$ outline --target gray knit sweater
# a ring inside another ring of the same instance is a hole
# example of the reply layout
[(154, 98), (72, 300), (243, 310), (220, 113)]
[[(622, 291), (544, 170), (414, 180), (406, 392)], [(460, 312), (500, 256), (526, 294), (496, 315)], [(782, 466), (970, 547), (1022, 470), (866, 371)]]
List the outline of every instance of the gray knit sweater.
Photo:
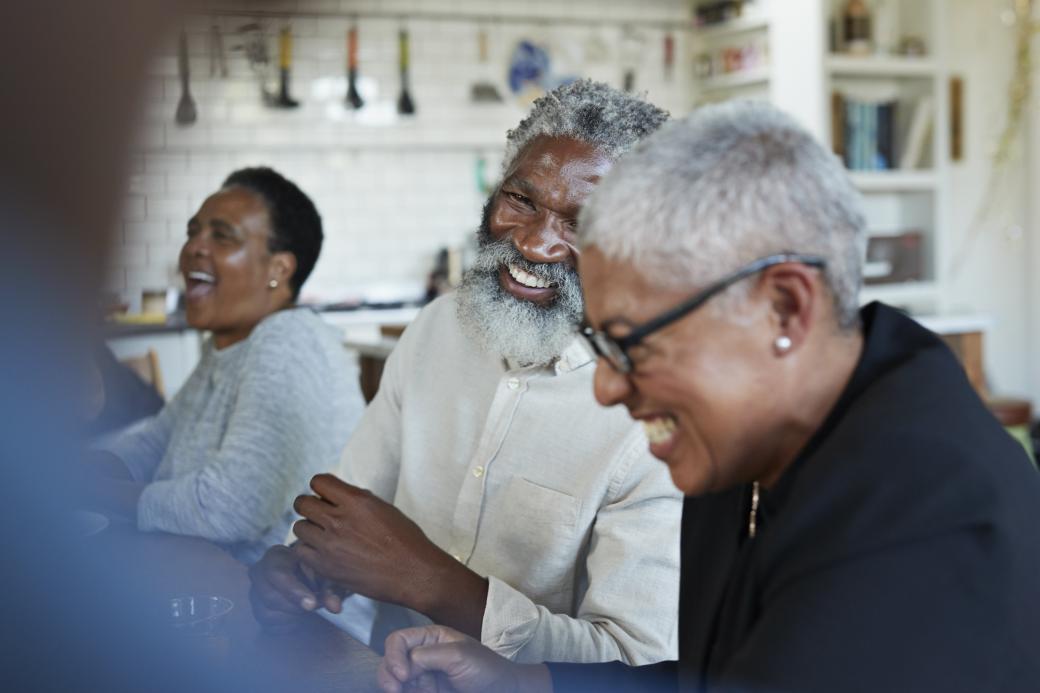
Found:
[(200, 362), (178, 394), (154, 417), (127, 431), (104, 447), (125, 462), (135, 480), (148, 483), (138, 502), (138, 528), (204, 537), (225, 546), (240, 560), (253, 563), (269, 546), (283, 541), (294, 518), (291, 505), (295, 496), (305, 491), (313, 474), (335, 469), (340, 454), (364, 407), (356, 370), (333, 329), (310, 309), (294, 308), (274, 313), (259, 324), (247, 339), (219, 351), (207, 340)]

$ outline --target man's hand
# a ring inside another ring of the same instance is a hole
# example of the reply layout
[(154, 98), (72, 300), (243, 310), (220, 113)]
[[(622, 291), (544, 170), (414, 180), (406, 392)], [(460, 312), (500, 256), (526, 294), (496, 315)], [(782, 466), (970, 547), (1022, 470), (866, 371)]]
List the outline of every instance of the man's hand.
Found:
[(386, 639), (384, 658), (377, 673), (377, 680), (384, 693), (400, 693), (404, 691), (476, 693), (551, 693), (553, 689), (548, 669), (543, 665), (522, 665), (511, 662), (490, 650), (466, 635), (442, 626), (427, 626), (396, 631)]
[(421, 612), (438, 622), (452, 625), (474, 635), (479, 635), (487, 596), (488, 582), (461, 564), (431, 542), (418, 526), (396, 508), (367, 491), (350, 485), (329, 474), (320, 474), (311, 479), (311, 487), (319, 496), (299, 496), (294, 503), (295, 510), (306, 519), (295, 524), (294, 531), (300, 541), (293, 549), (300, 560), (318, 574), (350, 590), (378, 600), (399, 604)]
[(251, 580), (250, 597), (256, 619), (264, 626), (276, 628), (286, 628), (296, 625), (303, 614), (323, 606), (332, 613), (339, 613), (345, 593), (342, 589), (328, 581), (314, 576), (299, 560), (289, 547), (273, 546), (249, 571)]

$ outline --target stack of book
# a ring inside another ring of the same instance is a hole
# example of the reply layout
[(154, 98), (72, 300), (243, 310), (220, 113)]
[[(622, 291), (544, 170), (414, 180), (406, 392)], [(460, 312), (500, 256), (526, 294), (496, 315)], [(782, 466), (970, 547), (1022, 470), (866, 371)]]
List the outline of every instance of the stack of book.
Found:
[[(882, 171), (896, 169), (912, 169), (920, 167), (924, 163), (925, 147), (931, 126), (932, 106), (930, 97), (923, 97), (914, 102), (898, 102), (894, 100), (861, 100), (835, 91), (832, 95), (832, 142), (835, 153), (842, 159), (850, 171)], [(898, 124), (907, 122), (903, 110), (911, 114), (906, 132), (897, 132)]]

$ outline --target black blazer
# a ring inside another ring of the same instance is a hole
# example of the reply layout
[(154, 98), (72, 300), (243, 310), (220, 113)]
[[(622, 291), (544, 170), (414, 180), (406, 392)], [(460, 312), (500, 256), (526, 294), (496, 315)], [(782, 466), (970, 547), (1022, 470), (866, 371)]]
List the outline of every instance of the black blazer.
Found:
[(959, 364), (940, 339), (894, 309), (875, 302), (861, 312), (865, 338), (863, 355), (836, 407), (803, 452), (761, 501), (756, 538), (748, 538), (749, 486), (687, 500), (684, 504), (678, 661), (636, 668), (618, 664), (550, 665), (556, 690), (941, 691), (1040, 691), (1040, 475), (1021, 447), (1000, 427), (971, 388)]

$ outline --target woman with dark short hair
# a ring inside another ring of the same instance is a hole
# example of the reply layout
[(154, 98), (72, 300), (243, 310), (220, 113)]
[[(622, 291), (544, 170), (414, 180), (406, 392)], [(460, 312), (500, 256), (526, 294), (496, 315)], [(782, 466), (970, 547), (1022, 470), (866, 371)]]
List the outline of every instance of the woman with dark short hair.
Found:
[(312, 310), (295, 305), (301, 287), (315, 265), (323, 240), (321, 219), (311, 200), (294, 184), (269, 168), (248, 168), (233, 172), (189, 221), (179, 263), (186, 285), (186, 318), (191, 327), (210, 332), (199, 364), (177, 395), (158, 414), (113, 440), (97, 463), (107, 469), (109, 477), (95, 485), (101, 506), (135, 517), (139, 528), (204, 537), (228, 547), (241, 561), (254, 562), (268, 546), (283, 541), (290, 527), (292, 498), (305, 490), (312, 475), (332, 469), (364, 407), (355, 369), (334, 331)]

